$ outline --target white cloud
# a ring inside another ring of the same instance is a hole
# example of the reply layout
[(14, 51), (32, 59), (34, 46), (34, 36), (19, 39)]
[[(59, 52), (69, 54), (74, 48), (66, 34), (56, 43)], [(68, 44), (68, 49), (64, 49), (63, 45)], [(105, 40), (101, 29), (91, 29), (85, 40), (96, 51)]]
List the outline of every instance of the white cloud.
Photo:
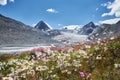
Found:
[(63, 29), (67, 28), (67, 29), (71, 30), (78, 29), (82, 27), (82, 25), (66, 25), (68, 26), (64, 26)]
[[(8, 0), (0, 0), (0, 5), (4, 6), (7, 5)], [(9, 0), (9, 2), (14, 2), (14, 0)]]
[(108, 13), (104, 13), (100, 16), (104, 17), (108, 15)]
[(58, 26), (62, 26), (62, 24), (58, 24)]
[(101, 6), (105, 7), (112, 4), (112, 3), (108, 1), (109, 2), (101, 4)]
[(9, 0), (10, 2), (14, 2), (14, 0)]
[(118, 22), (119, 20), (120, 22), (120, 18), (116, 18), (107, 20), (101, 21), (99, 21), (98, 24), (114, 24)]
[(102, 5), (103, 6), (108, 8), (106, 9), (110, 9), (110, 12), (106, 13), (104, 13), (101, 15), (102, 17), (107, 16), (111, 16), (115, 15), (116, 17), (120, 17), (120, 0), (114, 0), (114, 2), (110, 3), (112, 2), (108, 2), (100, 5)]
[(58, 11), (52, 8), (50, 8), (46, 10), (47, 12), (54, 13), (58, 13)]
[(3, 6), (7, 4), (7, 0), (0, 0), (0, 5), (4, 5)]

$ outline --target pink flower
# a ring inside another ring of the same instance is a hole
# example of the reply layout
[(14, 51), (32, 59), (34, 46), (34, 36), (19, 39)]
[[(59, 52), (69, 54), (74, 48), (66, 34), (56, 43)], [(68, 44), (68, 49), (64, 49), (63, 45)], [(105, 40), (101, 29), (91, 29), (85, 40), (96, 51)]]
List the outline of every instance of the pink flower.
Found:
[(63, 48), (61, 47), (50, 47), (50, 50), (55, 51), (62, 51)]
[(90, 73), (88, 73), (87, 76), (87, 78), (90, 78), (92, 74)]
[(87, 78), (87, 79), (91, 77), (92, 74), (91, 73), (79, 72), (81, 78), (82, 77)]
[(85, 73), (83, 72), (79, 72), (81, 77), (85, 77)]
[(33, 50), (35, 51), (39, 51), (43, 53), (45, 52), (45, 48), (40, 47)]
[(15, 75), (13, 80), (17, 80), (17, 75), (16, 77)]

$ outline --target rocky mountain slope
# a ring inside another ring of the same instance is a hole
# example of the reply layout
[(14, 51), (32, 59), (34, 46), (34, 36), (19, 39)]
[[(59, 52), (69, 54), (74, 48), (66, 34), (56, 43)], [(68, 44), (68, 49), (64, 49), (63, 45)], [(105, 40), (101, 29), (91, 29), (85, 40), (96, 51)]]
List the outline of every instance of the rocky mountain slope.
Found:
[(8, 45), (6, 46), (17, 45), (15, 46), (20, 45), (36, 44), (47, 45), (54, 43), (55, 43), (55, 41), (50, 39), (50, 36), (43, 32), (35, 28), (29, 27), (31, 26), (26, 25), (23, 23), (10, 18), (6, 17), (2, 15), (0, 15), (0, 46), (4, 45), (2, 46)]
[(91, 34), (96, 27), (98, 27), (92, 22), (87, 23), (89, 24), (84, 25), (78, 33), (82, 35), (87, 35)]
[(120, 36), (120, 21), (119, 21), (115, 24), (104, 24), (100, 25), (90, 34), (88, 38), (91, 40), (96, 40), (101, 39), (112, 38)]

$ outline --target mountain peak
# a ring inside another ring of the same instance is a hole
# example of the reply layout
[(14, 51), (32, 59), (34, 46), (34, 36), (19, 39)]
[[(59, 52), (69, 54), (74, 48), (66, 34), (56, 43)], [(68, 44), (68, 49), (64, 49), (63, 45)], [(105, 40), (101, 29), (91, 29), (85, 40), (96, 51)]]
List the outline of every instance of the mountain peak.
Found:
[(92, 21), (87, 24), (94, 24)]
[(45, 22), (41, 20), (39, 23), (43, 23)]
[(92, 22), (90, 22), (83, 27), (89, 27), (96, 28), (95, 24), (91, 21)]
[(44, 31), (51, 30), (53, 28), (51, 26), (43, 21), (41, 21), (34, 27), (36, 28)]
[(87, 35), (88, 35), (93, 32), (93, 31), (96, 27), (94, 23), (93, 22), (89, 22), (89, 23), (83, 26), (80, 32), (80, 34)]

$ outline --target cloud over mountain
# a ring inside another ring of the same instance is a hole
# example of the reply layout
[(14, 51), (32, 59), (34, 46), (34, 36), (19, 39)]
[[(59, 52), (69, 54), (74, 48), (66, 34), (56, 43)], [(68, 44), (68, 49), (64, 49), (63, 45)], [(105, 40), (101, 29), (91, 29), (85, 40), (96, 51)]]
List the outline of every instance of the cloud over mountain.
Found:
[(120, 22), (120, 18), (116, 18), (107, 20), (99, 21), (100, 24), (114, 24), (118, 22), (119, 20)]
[(10, 2), (14, 2), (14, 0), (9, 0)]
[(111, 3), (112, 2), (108, 2), (100, 5), (106, 7), (108, 9), (110, 9), (110, 12), (103, 13), (101, 16), (103, 17), (107, 16), (111, 16), (115, 15), (116, 17), (120, 17), (120, 0), (115, 0)]

